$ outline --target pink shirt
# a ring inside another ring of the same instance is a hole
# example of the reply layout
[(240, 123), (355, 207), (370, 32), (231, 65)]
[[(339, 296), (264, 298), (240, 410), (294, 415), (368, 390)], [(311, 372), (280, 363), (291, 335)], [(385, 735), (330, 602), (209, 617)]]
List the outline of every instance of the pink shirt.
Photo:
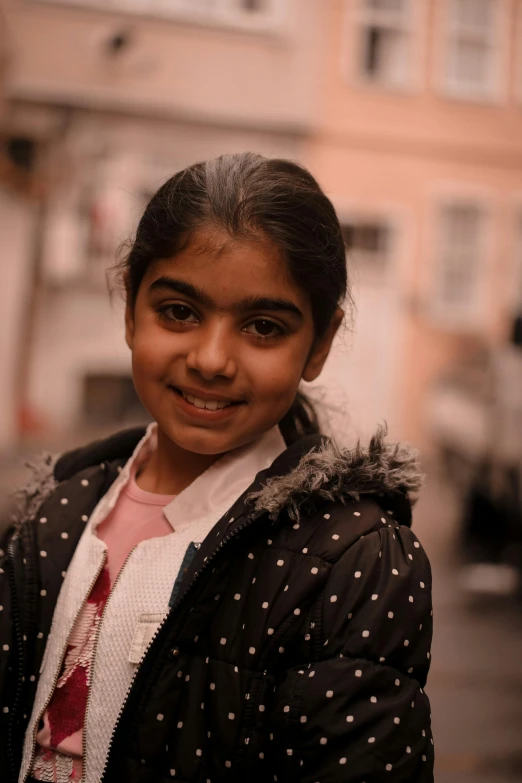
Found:
[(113, 585), (129, 554), (141, 541), (170, 534), (174, 531), (162, 511), (176, 496), (150, 493), (139, 488), (135, 482), (136, 464), (128, 483), (123, 489), (113, 510), (97, 528), (96, 533), (107, 545), (107, 559), (77, 619), (69, 639), (62, 671), (49, 704), (44, 713), (36, 739), (37, 743), (31, 774), (35, 779), (65, 783), (82, 780), (82, 746), (83, 728), (90, 682), (90, 675), (98, 629), (106, 602)]

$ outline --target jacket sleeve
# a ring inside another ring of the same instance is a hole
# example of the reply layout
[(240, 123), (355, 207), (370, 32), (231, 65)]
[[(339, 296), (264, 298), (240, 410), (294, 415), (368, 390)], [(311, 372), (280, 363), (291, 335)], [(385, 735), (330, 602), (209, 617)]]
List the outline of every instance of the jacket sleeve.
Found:
[[(9, 716), (9, 711), (12, 700), (15, 679), (12, 675), (14, 668), (13, 662), (14, 648), (14, 639), (11, 612), (11, 599), (6, 560), (7, 549), (11, 531), (6, 530), (0, 540), (0, 759), (5, 759), (7, 752), (7, 723)], [(0, 762), (0, 770), (4, 769)]]
[[(432, 629), (431, 572), (427, 558), (409, 527), (386, 526), (357, 540), (333, 567), (322, 598), (322, 627), (319, 631), (318, 651), (313, 660), (288, 670), (276, 693), (272, 716), (273, 760), (277, 780), (306, 783), (430, 783), (433, 779), (433, 745), (431, 733), (429, 701), (423, 689), (429, 666)], [(309, 619), (303, 633), (317, 633)]]

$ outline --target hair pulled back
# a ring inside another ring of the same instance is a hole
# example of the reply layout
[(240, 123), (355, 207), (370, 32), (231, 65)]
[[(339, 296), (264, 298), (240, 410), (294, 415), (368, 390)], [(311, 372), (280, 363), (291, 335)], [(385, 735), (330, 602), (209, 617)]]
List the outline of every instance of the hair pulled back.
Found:
[[(254, 240), (267, 237), (282, 251), (290, 273), (297, 285), (309, 295), (316, 339), (324, 334), (338, 306), (344, 302), (348, 292), (345, 248), (340, 225), (333, 206), (311, 174), (296, 163), (281, 159), (268, 159), (253, 152), (219, 156), (215, 159), (194, 164), (179, 172), (162, 185), (149, 202), (141, 219), (131, 248), (120, 266), (129, 304), (134, 305), (142, 279), (150, 265), (159, 260), (173, 257), (189, 244), (198, 229), (209, 226), (224, 230), (233, 237)], [(280, 425), (285, 439), (290, 441), (303, 434), (319, 431), (313, 404), (299, 392), (292, 408)]]

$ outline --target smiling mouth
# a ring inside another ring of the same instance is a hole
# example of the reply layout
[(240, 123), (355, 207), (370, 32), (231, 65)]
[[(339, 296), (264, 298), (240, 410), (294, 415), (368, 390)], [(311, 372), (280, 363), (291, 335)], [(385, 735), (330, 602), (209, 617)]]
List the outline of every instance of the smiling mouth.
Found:
[(220, 410), (228, 407), (240, 405), (240, 401), (205, 400), (189, 393), (181, 390), (173, 386), (169, 387), (176, 393), (184, 398), (188, 402), (198, 409), (206, 409), (212, 411)]

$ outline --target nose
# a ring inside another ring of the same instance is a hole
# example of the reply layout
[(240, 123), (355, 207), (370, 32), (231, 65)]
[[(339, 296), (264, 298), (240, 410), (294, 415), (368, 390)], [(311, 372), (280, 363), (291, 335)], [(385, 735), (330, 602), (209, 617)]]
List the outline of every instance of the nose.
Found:
[(188, 354), (186, 362), (189, 369), (197, 372), (206, 380), (211, 380), (216, 377), (233, 378), (237, 371), (236, 361), (233, 355), (233, 340), (224, 322), (203, 326), (193, 332), (195, 340)]

